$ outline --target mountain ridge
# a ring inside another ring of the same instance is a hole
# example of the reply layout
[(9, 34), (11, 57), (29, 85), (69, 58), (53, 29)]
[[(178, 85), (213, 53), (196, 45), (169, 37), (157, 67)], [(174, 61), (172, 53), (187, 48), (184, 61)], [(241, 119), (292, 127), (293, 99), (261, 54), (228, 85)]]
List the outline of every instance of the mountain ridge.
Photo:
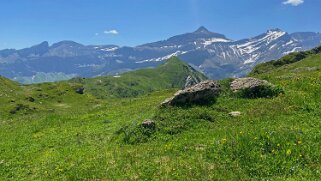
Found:
[(49, 45), (47, 41), (40, 44), (29, 48), (18, 50), (12, 49), (0, 50), (0, 72), (4, 76), (14, 80), (27, 80), (20, 83), (32, 82), (32, 77), (39, 73), (45, 75), (48, 73), (57, 73), (57, 81), (62, 77), (69, 77), (69, 75), (75, 75), (85, 77), (92, 77), (104, 75), (114, 75), (124, 72), (149, 67), (154, 67), (172, 56), (177, 56), (195, 68), (199, 69), (209, 77), (213, 79), (222, 79), (228, 77), (239, 77), (244, 76), (252, 70), (255, 65), (265, 62), (278, 59), (292, 52), (297, 52), (313, 48), (321, 44), (321, 33), (302, 32), (290, 34), (280, 29), (271, 29), (257, 36), (245, 39), (237, 40), (232, 40), (221, 34), (212, 32), (204, 27), (200, 27), (196, 31), (171, 37), (166, 40), (144, 44), (134, 47), (122, 47), (115, 45), (84, 45), (71, 41), (62, 41)]

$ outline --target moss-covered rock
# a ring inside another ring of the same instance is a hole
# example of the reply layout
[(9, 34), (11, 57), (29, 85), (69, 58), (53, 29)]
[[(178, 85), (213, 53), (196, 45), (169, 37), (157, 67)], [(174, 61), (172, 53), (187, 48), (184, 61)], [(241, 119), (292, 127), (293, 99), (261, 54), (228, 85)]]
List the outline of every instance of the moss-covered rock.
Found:
[(232, 82), (230, 86), (232, 91), (239, 96), (245, 98), (262, 98), (273, 97), (277, 96), (284, 91), (280, 88), (272, 84), (267, 81), (249, 77), (250, 78), (242, 78), (236, 79)]

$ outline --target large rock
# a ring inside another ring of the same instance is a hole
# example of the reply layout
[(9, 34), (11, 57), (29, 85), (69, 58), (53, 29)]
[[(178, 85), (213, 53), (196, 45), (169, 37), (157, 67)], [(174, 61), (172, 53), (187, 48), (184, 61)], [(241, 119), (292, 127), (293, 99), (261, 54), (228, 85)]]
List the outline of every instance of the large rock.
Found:
[(270, 83), (265, 80), (262, 80), (254, 78), (248, 77), (250, 78), (241, 78), (237, 79), (232, 82), (230, 87), (233, 92), (237, 92), (241, 90), (248, 89), (254, 89), (260, 86), (271, 85)]
[(283, 89), (280, 88), (272, 84), (265, 80), (261, 80), (254, 78), (240, 78), (233, 81), (230, 86), (232, 91), (241, 97), (246, 98), (269, 98), (277, 96), (281, 93), (284, 93)]
[(161, 106), (171, 106), (195, 104), (205, 104), (213, 102), (215, 98), (219, 96), (221, 90), (220, 86), (217, 81), (207, 80), (209, 81), (204, 81), (193, 86), (177, 92), (175, 94), (173, 97), (166, 100), (162, 103), (161, 102)]

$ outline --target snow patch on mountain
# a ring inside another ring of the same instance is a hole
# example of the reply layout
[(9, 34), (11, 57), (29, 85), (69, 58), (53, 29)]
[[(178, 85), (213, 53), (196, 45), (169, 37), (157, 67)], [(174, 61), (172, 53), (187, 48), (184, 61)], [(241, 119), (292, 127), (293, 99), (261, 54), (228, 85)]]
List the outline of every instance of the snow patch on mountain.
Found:
[(180, 48), (183, 46), (181, 45), (173, 45), (171, 46), (163, 46), (159, 48), (164, 49), (169, 49), (176, 48)]
[(253, 63), (257, 61), (259, 57), (259, 54), (253, 54), (255, 55), (251, 55), (250, 58), (244, 61), (244, 64), (249, 64)]
[(284, 45), (287, 46), (294, 43), (294, 42), (295, 41), (291, 40)]
[(221, 38), (211, 38), (213, 39), (206, 40), (201, 44), (205, 45), (203, 46), (206, 47), (214, 43), (221, 42), (232, 42), (232, 40), (225, 39)]
[(102, 51), (111, 52), (115, 51), (120, 48), (118, 47), (113, 47), (111, 48), (105, 48), (101, 49)]
[(157, 62), (166, 60), (174, 56), (177, 56), (182, 55), (188, 53), (188, 51), (176, 51), (176, 52), (162, 57), (149, 59), (144, 60), (136, 62), (137, 63), (153, 62)]
[(93, 64), (78, 64), (77, 67), (80, 68), (94, 67), (98, 67), (101, 65)]
[(302, 50), (302, 47), (295, 47), (291, 50), (283, 53), (283, 55), (285, 55), (295, 52)]
[(257, 39), (255, 38), (247, 40), (247, 42), (242, 44), (238, 44), (237, 47), (237, 48), (241, 50), (242, 54), (246, 53), (249, 54), (250, 54), (260, 49), (262, 44), (268, 45), (272, 42), (278, 39), (286, 34), (286, 32), (280, 31), (276, 31), (270, 30), (261, 38)]

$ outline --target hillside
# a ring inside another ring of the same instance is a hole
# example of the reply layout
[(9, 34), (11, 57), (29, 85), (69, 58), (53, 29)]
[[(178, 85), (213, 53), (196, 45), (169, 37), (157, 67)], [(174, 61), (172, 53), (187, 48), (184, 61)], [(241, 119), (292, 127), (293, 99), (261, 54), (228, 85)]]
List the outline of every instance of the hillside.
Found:
[(20, 99), (24, 96), (23, 88), (19, 86), (19, 84), (1, 76), (0, 77), (0, 117), (6, 113), (2, 112), (5, 110), (8, 111), (9, 104), (15, 102), (15, 100)]
[[(9, 119), (20, 116), (31, 116), (35, 114), (38, 116), (45, 116), (48, 114), (52, 114), (56, 113), (63, 114), (69, 111), (77, 112), (78, 111), (86, 111), (90, 110), (92, 105), (93, 107), (101, 102), (91, 95), (82, 95), (77, 93), (76, 90), (82, 85), (75, 83), (62, 82), (52, 83), (47, 83), (30, 85), (26, 85), (22, 86), (17, 83), (2, 77), (0, 77), (0, 119)], [(84, 106), (79, 106), (81, 104)]]
[(121, 74), (117, 76), (111, 76), (92, 78), (87, 79), (85, 78), (76, 78), (71, 80), (71, 82), (75, 82), (83, 84), (85, 91), (90, 94), (94, 95), (99, 98), (124, 97), (133, 97), (159, 90), (178, 88), (180, 89), (185, 87), (186, 84), (190, 83), (194, 84), (207, 79), (207, 77), (197, 71), (186, 63), (180, 60), (176, 57), (172, 57), (163, 64), (155, 68), (143, 69), (129, 72)]
[(321, 53), (321, 46), (318, 47), (311, 50), (302, 52), (298, 52), (292, 53), (286, 56), (285, 56), (278, 60), (275, 60), (260, 64), (255, 67), (254, 68), (250, 73), (249, 75), (255, 75), (265, 73), (272, 71), (277, 68), (303, 60), (307, 58), (308, 57)]
[[(43, 94), (48, 94), (50, 98), (45, 98), (41, 105), (38, 99), (34, 104), (42, 108), (64, 104), (58, 111), (38, 112), (26, 114), (14, 114), (4, 118), (0, 116), (0, 167), (0, 180), (16, 179), (39, 180), (117, 180), (166, 180), (321, 180), (320, 132), (321, 118), (321, 53), (316, 53), (298, 61), (292, 61), (283, 65), (268, 68), (256, 67), (261, 71), (253, 73), (254, 77), (264, 79), (284, 89), (284, 93), (273, 98), (246, 99), (235, 96), (229, 89), (230, 78), (220, 81), (223, 92), (213, 105), (165, 108), (159, 108), (160, 103), (174, 94), (179, 87), (183, 86), (187, 75), (185, 71), (177, 76), (175, 66), (171, 66), (175, 71), (165, 71), (164, 66), (181, 64), (176, 61), (170, 61), (149, 74), (152, 69), (123, 74), (118, 77), (106, 77), (102, 80), (114, 85), (97, 87), (105, 92), (100, 96), (105, 99), (97, 99), (91, 94), (100, 94), (93, 89), (101, 78), (78, 80), (78, 83), (72, 82), (51, 83), (26, 86), (21, 89), (31, 90), (31, 95), (39, 95), (37, 89), (41, 88)], [(139, 82), (131, 90), (145, 90), (141, 96), (126, 98), (128, 94), (115, 94), (110, 87), (114, 87), (118, 79), (120, 89), (123, 85), (128, 88), (131, 81)], [(141, 130), (139, 126), (144, 119), (154, 119), (158, 128), (152, 131)], [(85, 86), (85, 94), (78, 94), (73, 91), (80, 86)], [(231, 111), (240, 111), (242, 116), (236, 117), (228, 116)], [(58, 91), (70, 90), (60, 96)], [(180, 75), (184, 75), (182, 79), (175, 79)], [(149, 93), (150, 86), (154, 91)], [(143, 80), (149, 84), (141, 84)], [(171, 87), (175, 89), (162, 90)], [(109, 90), (113, 96), (109, 96)]]
[(15, 83), (15, 82), (1, 76), (0, 77), (0, 89), (2, 93), (10, 94), (12, 94), (10, 93), (14, 91), (10, 91), (12, 90), (16, 90), (20, 88), (17, 87), (19, 87), (18, 83)]

